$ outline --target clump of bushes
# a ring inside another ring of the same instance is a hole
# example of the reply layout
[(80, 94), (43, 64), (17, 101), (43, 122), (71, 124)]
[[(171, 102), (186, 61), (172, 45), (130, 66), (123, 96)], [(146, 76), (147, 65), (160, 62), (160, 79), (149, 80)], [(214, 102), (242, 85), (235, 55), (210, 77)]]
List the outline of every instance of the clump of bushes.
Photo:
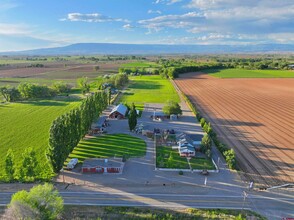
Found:
[(56, 82), (51, 86), (53, 87), (49, 87), (46, 85), (42, 85), (31, 83), (20, 83), (17, 88), (15, 87), (5, 86), (1, 86), (0, 89), (0, 93), (4, 99), (8, 102), (13, 102), (21, 100), (33, 99), (40, 98), (48, 98), (53, 97), (57, 95), (66, 93), (67, 94), (69, 93), (71, 89), (70, 85), (67, 84), (63, 82)]

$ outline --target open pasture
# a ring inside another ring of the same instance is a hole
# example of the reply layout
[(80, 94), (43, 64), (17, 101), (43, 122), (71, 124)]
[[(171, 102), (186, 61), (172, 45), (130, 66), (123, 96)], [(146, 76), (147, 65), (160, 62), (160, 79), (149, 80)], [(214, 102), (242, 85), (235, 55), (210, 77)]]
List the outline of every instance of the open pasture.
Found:
[(238, 69), (209, 69), (204, 71), (202, 71), (209, 74), (212, 76), (220, 78), (294, 78), (294, 71), (288, 70), (256, 70)]
[(190, 73), (180, 75), (181, 78), (174, 80), (179, 87), (196, 105), (204, 117), (210, 121), (214, 129), (222, 141), (223, 141), (235, 150), (239, 165), (246, 178), (253, 181), (272, 186), (281, 184), (294, 182), (294, 138), (293, 134), (294, 108), (294, 79), (219, 79), (203, 73)]
[[(53, 100), (46, 100), (42, 101), (36, 101), (19, 103), (5, 104), (0, 104), (0, 154), (3, 158), (10, 147), (13, 151), (15, 156), (15, 160), (17, 164), (20, 162), (25, 148), (31, 147), (36, 150), (37, 156), (41, 162), (45, 160), (45, 151), (48, 145), (49, 131), (51, 124), (54, 119), (78, 105), (80, 102), (55, 101)], [(4, 171), (5, 159), (0, 159), (0, 172)]]
[(155, 76), (138, 76), (130, 78), (130, 84), (124, 93), (121, 99), (122, 102), (133, 103), (131, 102), (138, 103), (164, 103), (169, 100), (173, 100), (174, 101), (179, 102), (179, 97), (171, 83), (168, 79), (164, 79), (157, 75)]

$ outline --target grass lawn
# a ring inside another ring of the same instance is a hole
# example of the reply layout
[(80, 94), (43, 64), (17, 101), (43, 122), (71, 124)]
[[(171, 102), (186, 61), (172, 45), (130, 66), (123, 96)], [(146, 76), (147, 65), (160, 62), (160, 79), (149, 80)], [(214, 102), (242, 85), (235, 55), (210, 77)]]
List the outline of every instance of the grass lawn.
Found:
[(294, 71), (284, 70), (255, 70), (237, 69), (213, 69), (209, 70), (205, 70), (202, 72), (208, 73), (213, 76), (215, 77), (222, 78), (294, 78)]
[[(41, 162), (45, 160), (45, 151), (48, 145), (49, 131), (51, 124), (54, 119), (78, 105), (79, 105), (79, 102), (72, 102), (60, 101), (46, 100), (44, 101), (35, 101), (19, 103), (4, 104), (0, 104), (0, 154), (3, 159), (4, 158), (8, 149), (11, 148), (14, 153), (16, 163), (21, 161), (22, 154), (25, 148), (30, 147), (36, 150), (37, 156)], [(0, 172), (4, 171), (4, 166), (5, 162), (2, 158), (0, 161)]]
[(247, 220), (246, 215), (250, 219), (262, 220), (266, 218), (252, 211), (248, 210), (239, 210), (211, 209), (197, 209), (193, 208), (183, 209), (166, 209), (146, 207), (118, 207), (104, 206), (106, 207), (98, 206), (72, 206), (66, 205), (64, 212), (64, 219), (88, 219), (89, 217), (92, 219), (109, 219), (132, 220), (151, 220), (160, 219), (179, 220), (183, 219), (188, 220), (192, 220), (199, 219), (197, 220), (212, 219), (221, 219), (232, 220), (236, 219), (241, 220)]
[(69, 156), (66, 162), (68, 162), (70, 158), (77, 158), (81, 161), (83, 161), (87, 158), (98, 158), (121, 157), (125, 155), (128, 157), (140, 157), (146, 155), (146, 143), (142, 139), (138, 138), (125, 134), (108, 134), (100, 136), (91, 138), (80, 141), (78, 145)]
[(135, 67), (142, 68), (151, 68), (158, 67), (162, 66), (158, 64), (153, 62), (147, 62), (141, 61), (143, 62), (137, 61), (139, 62), (133, 62), (122, 64), (121, 68), (122, 67), (127, 68), (137, 68)]
[(164, 103), (169, 100), (173, 100), (179, 103), (180, 99), (176, 91), (173, 86), (168, 79), (164, 79), (157, 75), (155, 76), (142, 76), (130, 77), (131, 81), (129, 86), (127, 90), (123, 95), (120, 101), (130, 103), (134, 102), (135, 103)]
[[(160, 168), (182, 169), (190, 169), (189, 165), (186, 158), (180, 156), (177, 150), (172, 150), (172, 148), (171, 147), (163, 146), (158, 146), (156, 149), (156, 166)], [(215, 169), (211, 161), (204, 158), (192, 158), (190, 161), (191, 167), (194, 169), (206, 169), (211, 170)], [(172, 156), (172, 159), (170, 159), (170, 156)]]

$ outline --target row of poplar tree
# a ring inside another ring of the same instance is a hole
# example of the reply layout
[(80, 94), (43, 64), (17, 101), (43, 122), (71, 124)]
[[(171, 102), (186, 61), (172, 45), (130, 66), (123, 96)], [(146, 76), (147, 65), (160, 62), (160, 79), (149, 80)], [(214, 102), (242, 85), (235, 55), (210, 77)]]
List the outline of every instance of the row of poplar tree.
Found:
[(90, 128), (92, 123), (94, 119), (98, 118), (102, 111), (107, 107), (109, 98), (107, 92), (101, 91), (87, 97), (78, 108), (74, 109), (67, 113), (62, 115), (53, 121), (50, 129), (49, 144), (47, 155), (52, 165), (54, 172), (59, 172), (62, 168), (65, 161), (72, 150), (76, 147), (79, 142), (87, 133)]

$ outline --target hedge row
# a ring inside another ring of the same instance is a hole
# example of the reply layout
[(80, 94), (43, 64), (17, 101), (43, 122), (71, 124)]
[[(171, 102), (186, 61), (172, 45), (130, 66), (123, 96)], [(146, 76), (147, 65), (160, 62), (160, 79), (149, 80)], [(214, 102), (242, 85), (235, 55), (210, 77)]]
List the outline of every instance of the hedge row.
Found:
[(78, 108), (74, 109), (67, 113), (62, 115), (53, 121), (50, 129), (49, 136), (49, 147), (47, 153), (47, 155), (52, 165), (52, 167), (55, 173), (59, 172), (68, 156), (72, 150), (76, 147), (79, 142), (85, 135), (88, 131), (94, 119), (99, 117), (102, 111), (107, 107), (108, 103), (108, 93), (104, 92), (97, 92), (83, 100), (81, 105)]
[(197, 120), (200, 122), (201, 126), (203, 129), (210, 137), (211, 138), (218, 149), (222, 154), (224, 157), (230, 169), (236, 169), (236, 162), (235, 153), (233, 149), (229, 149), (226, 144), (220, 142), (218, 139), (217, 135), (213, 130), (210, 124), (206, 119), (202, 117), (200, 113), (197, 109), (196, 107), (185, 94), (181, 93), (184, 98), (184, 99), (189, 106), (190, 108), (196, 116)]

